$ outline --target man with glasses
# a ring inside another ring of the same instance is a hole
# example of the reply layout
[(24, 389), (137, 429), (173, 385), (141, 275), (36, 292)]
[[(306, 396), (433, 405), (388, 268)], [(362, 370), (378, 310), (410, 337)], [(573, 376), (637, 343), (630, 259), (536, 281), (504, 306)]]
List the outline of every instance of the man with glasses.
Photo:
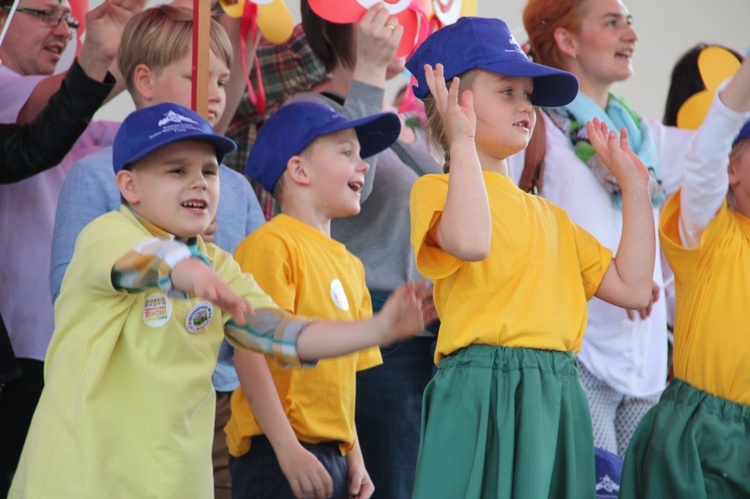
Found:
[[(50, 248), (57, 201), (67, 171), (77, 158), (111, 144), (115, 131), (114, 127), (93, 123), (83, 132), (93, 113), (108, 95), (124, 87), (107, 72), (114, 61), (123, 27), (133, 14), (141, 10), (146, 0), (109, 0), (87, 14), (87, 33), (78, 57), (67, 74), (52, 75), (79, 22), (70, 15), (70, 7), (65, 0), (21, 0), (13, 16), (0, 49), (0, 122), (12, 125), (0, 125), (0, 160), (14, 162), (12, 166), (2, 164), (0, 170), (13, 169), (15, 180), (36, 174), (19, 182), (0, 186), (0, 314), (4, 320), (22, 375), (0, 387), (0, 498), (5, 496), (18, 460), (29, 424), (43, 385), (43, 360), (53, 329), (53, 311), (49, 283)], [(50, 148), (74, 148), (60, 165), (42, 171)], [(0, 0), (0, 33), (8, 21), (13, 0)], [(13, 141), (27, 140), (25, 150)]]

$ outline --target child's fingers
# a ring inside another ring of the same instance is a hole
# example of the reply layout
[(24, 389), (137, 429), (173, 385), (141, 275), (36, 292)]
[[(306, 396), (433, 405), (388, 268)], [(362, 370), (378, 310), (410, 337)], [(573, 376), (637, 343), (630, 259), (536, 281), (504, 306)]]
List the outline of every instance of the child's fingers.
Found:
[(441, 102), (439, 98), (439, 91), (438, 91), (440, 83), (439, 82), (436, 75), (437, 71), (432, 68), (429, 64), (425, 64), (424, 68), (425, 70), (425, 76), (426, 82), (431, 94), (432, 95), (437, 106), (438, 111), (442, 114)]

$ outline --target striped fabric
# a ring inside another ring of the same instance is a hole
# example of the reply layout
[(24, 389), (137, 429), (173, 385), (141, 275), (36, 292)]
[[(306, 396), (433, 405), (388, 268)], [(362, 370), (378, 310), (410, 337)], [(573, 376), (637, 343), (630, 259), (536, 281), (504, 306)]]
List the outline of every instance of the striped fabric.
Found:
[(302, 319), (284, 310), (264, 308), (254, 310), (254, 314), (245, 316), (246, 326), (239, 326), (232, 318), (225, 324), (225, 335), (230, 344), (238, 348), (244, 348), (267, 353), (273, 351), (273, 358), (283, 366), (315, 367), (318, 362), (303, 362), (298, 358), (296, 348), (297, 340), (301, 332), (310, 322)]
[(197, 258), (201, 259), (210, 266), (208, 259), (198, 251), (196, 241), (189, 245), (179, 241), (155, 237), (140, 244), (127, 253), (114, 264), (112, 272), (112, 283), (115, 288), (124, 290), (129, 293), (136, 293), (151, 288), (159, 288), (165, 292), (172, 298), (187, 298), (188, 294), (173, 287), (171, 280), (171, 271), (178, 263), (189, 258)]

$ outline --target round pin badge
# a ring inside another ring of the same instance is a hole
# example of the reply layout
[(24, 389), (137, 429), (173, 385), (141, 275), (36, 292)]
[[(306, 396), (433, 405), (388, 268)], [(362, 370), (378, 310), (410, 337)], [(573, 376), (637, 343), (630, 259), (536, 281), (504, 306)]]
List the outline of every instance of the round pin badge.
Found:
[(343, 311), (349, 311), (349, 306), (345, 291), (341, 282), (339, 279), (334, 279), (331, 283), (330, 288), (330, 292), (331, 298), (333, 302), (336, 307)]
[(212, 320), (214, 313), (214, 308), (212, 302), (204, 301), (193, 306), (188, 313), (186, 318), (185, 325), (186, 329), (191, 333), (195, 334), (204, 330)]
[(152, 293), (145, 298), (142, 319), (147, 326), (154, 328), (160, 327), (167, 323), (172, 314), (172, 304), (170, 299), (165, 295), (161, 293)]

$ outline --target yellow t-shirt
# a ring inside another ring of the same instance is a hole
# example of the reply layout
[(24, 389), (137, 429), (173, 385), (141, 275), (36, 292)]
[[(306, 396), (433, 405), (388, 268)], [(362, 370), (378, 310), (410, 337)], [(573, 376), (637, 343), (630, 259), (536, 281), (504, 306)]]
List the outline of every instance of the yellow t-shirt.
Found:
[(611, 251), (600, 245), (594, 237), (570, 221), (565, 211), (541, 198), (526, 194), (515, 186), (509, 178), (493, 172), (483, 172), (490, 204), (492, 227), (491, 249), (487, 258), (480, 262), (465, 262), (437, 247), (426, 244), (426, 235), (441, 215), (446, 199), (449, 175), (426, 175), (417, 180), (411, 194), (412, 242), (419, 271), (434, 282), (434, 300), (441, 322), (435, 358), (436, 364), (443, 357), (463, 347), (474, 344), (497, 345), (578, 352), (586, 325), (587, 301), (596, 291), (611, 261)]
[[(109, 498), (114, 497), (213, 498), (212, 452), (215, 393), (211, 380), (224, 334), (224, 325), (232, 316), (201, 298), (173, 299), (158, 288), (144, 292), (129, 293), (113, 288), (111, 274), (114, 263), (133, 248), (154, 237), (127, 209), (101, 216), (81, 231), (55, 310), (56, 326), (45, 360), (45, 386), (29, 431), (10, 497)], [(243, 274), (231, 255), (199, 240), (198, 248), (236, 293), (247, 298), (256, 307), (277, 307), (248, 274)]]
[[(327, 320), (354, 320), (372, 316), (372, 308), (362, 263), (341, 244), (302, 222), (283, 214), (277, 216), (250, 235), (238, 246), (235, 255), (243, 270), (252, 274), (263, 289), (270, 294), (281, 309), (286, 309), (297, 315)], [(342, 453), (348, 452), (355, 443), (354, 411), (355, 407), (356, 372), (382, 363), (379, 349), (375, 347), (337, 358), (321, 360), (314, 369), (281, 368), (273, 361), (268, 362), (283, 408), (298, 439), (305, 442), (340, 441)], [(252, 436), (264, 434), (239, 387), (233, 394), (231, 402), (232, 415), (226, 428), (230, 453), (240, 457), (249, 450)]]
[(750, 405), (750, 311), (750, 219), (728, 208), (725, 202), (703, 233), (697, 247), (687, 248), (682, 245), (678, 229), (680, 210), (680, 190), (667, 201), (663, 208), (660, 220), (660, 235), (663, 250), (674, 273), (676, 300), (674, 335), (674, 375), (700, 389), (734, 402)]

